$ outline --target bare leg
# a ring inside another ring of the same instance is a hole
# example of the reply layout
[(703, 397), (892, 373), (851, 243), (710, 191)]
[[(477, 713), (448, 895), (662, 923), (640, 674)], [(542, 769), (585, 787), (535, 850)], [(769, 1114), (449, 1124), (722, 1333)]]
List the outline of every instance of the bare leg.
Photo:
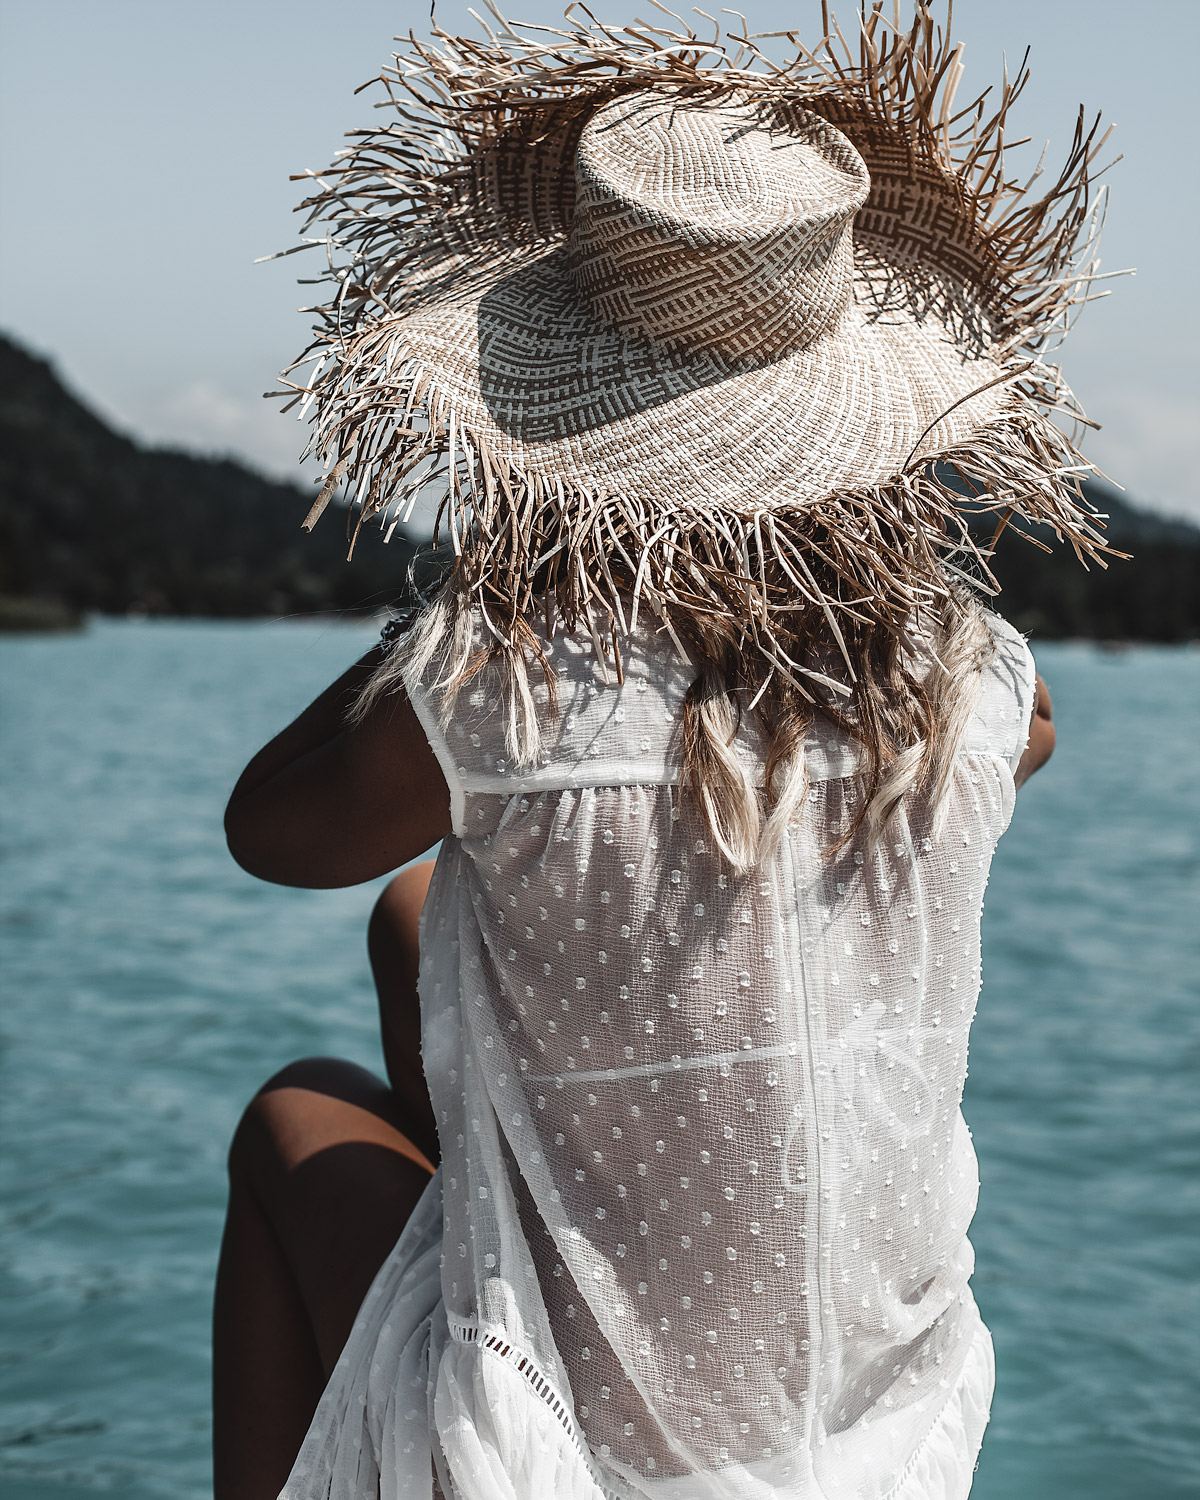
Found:
[(251, 1102), (236, 1133), (230, 1156), (230, 1202), (218, 1273), (214, 1319), (214, 1493), (217, 1500), (275, 1500), (291, 1468), (323, 1388), (376, 1271), (392, 1249), (429, 1178), (433, 1167), (403, 1132), (394, 1096), (372, 1073), (335, 1059), (310, 1059), (282, 1070)]
[(368, 950), (378, 994), (385, 1064), (406, 1134), (434, 1164), (439, 1160), (435, 1118), (420, 1058), (420, 1015), (417, 987), (419, 961), (418, 944), (418, 922), (434, 867), (431, 861), (409, 867), (395, 876), (382, 893), (373, 912), (368, 931)]

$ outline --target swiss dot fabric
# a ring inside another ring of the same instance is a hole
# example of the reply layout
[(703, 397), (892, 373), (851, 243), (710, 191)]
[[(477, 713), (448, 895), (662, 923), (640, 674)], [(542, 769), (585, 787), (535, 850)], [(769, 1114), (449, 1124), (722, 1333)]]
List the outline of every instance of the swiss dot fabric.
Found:
[[(541, 763), (516, 776), (505, 754), (498, 686), (485, 676), (466, 688), (443, 728), (434, 666), (407, 687), (452, 789), (454, 837), (444, 843), (423, 917), (422, 997), (425, 1066), (438, 1119), (443, 1164), (363, 1307), (284, 1496), (429, 1498), (434, 1478), (456, 1500), (810, 1500), (959, 1500), (967, 1495), (992, 1391), (991, 1345), (968, 1288), (977, 1164), (959, 1108), (979, 981), (979, 922), (991, 855), (1010, 814), (1033, 701), (1033, 665), (1022, 639), (993, 618), (996, 647), (955, 772), (945, 827), (936, 835), (920, 798), (909, 799), (880, 845), (823, 853), (855, 810), (854, 745), (825, 730), (810, 745), (808, 796), (778, 855), (745, 878), (731, 875), (679, 781), (678, 712), (691, 675), (662, 637), (626, 642), (624, 684), (606, 680), (588, 642), (557, 636), (548, 642), (562, 715), (548, 714)], [(749, 733), (738, 749), (754, 769), (762, 752)]]

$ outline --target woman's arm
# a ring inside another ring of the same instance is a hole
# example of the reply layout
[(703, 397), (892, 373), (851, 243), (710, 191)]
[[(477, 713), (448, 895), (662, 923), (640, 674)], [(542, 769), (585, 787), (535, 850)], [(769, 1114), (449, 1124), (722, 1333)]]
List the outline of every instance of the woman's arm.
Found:
[(253, 757), (236, 783), (225, 814), (226, 835), (232, 856), (249, 874), (281, 884), (317, 888), (352, 885), (380, 876), (419, 856), (450, 832), (449, 793), (440, 768), (408, 699), (401, 692), (378, 701), (359, 724), (348, 726), (346, 714), (381, 657), (377, 646), (324, 691), (302, 714)]
[(1039, 673), (1036, 677), (1035, 701), (1028, 742), (1015, 774), (1015, 782), (1018, 788), (1048, 761), (1054, 750), (1056, 741), (1056, 733), (1052, 720), (1052, 705), (1049, 691), (1043, 679)]

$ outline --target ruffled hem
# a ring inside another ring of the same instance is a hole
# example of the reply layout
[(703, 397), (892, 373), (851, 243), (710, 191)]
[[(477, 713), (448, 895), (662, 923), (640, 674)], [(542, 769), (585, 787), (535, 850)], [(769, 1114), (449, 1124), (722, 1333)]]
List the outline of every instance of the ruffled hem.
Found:
[[(433, 1500), (434, 1468), (447, 1500), (679, 1500), (704, 1496), (759, 1500), (824, 1494), (807, 1464), (808, 1483), (777, 1483), (753, 1466), (686, 1479), (641, 1477), (618, 1486), (590, 1453), (565, 1397), (535, 1364), (503, 1337), (464, 1323), (449, 1327), (441, 1298), (442, 1205), (440, 1175), (433, 1177), (398, 1243), (368, 1293), (279, 1500)], [(859, 1492), (857, 1500), (909, 1500), (967, 1500), (990, 1408), (994, 1378), (991, 1338), (979, 1322), (958, 1381), (923, 1441), (891, 1488)]]
[(972, 1485), (975, 1468), (989, 1416), (994, 1386), (994, 1358), (991, 1337), (981, 1322), (957, 1385), (932, 1428), (896, 1485), (884, 1495), (883, 1500), (966, 1500)]

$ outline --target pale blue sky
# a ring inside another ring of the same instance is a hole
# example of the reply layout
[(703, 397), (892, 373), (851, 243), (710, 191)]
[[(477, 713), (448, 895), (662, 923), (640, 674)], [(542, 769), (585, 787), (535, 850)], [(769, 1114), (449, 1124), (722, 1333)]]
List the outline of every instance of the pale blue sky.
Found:
[[(297, 192), (288, 172), (326, 165), (345, 131), (371, 119), (364, 97), (352, 93), (389, 56), (392, 34), (428, 24), (426, 7), (381, 0), (240, 0), (36, 0), (0, 0), (0, 326), (51, 357), (76, 390), (125, 430), (143, 439), (238, 455), (275, 474), (294, 474), (302, 431), (259, 395), (305, 340), (299, 258), (257, 267), (253, 258), (293, 243)], [(967, 44), (961, 100), (997, 78), (1004, 49), (1015, 59), (1032, 42), (1033, 77), (1015, 123), (1035, 138), (1028, 161), (1049, 137), (1051, 161), (1065, 151), (1078, 102), (1100, 109), (1119, 127), (1111, 145), (1126, 155), (1111, 175), (1113, 193), (1104, 250), (1105, 269), (1136, 265), (1138, 277), (1116, 282), (1113, 297), (1086, 310), (1063, 355), (1065, 372), (1103, 431), (1088, 441), (1091, 456), (1143, 501), (1200, 519), (1196, 263), (1198, 236), (1194, 58), (1200, 54), (1200, 2), (1183, 0), (957, 0), (954, 31)], [(796, 28), (815, 41), (820, 33), (820, 0), (765, 0), (748, 11), (752, 29)], [(645, 0), (608, 0), (597, 7), (607, 22), (654, 13)], [(512, 2), (515, 19), (554, 23), (561, 5)], [(472, 27), (465, 4), (445, 3), (438, 17), (456, 30)], [(839, 7), (852, 23), (856, 5)]]

